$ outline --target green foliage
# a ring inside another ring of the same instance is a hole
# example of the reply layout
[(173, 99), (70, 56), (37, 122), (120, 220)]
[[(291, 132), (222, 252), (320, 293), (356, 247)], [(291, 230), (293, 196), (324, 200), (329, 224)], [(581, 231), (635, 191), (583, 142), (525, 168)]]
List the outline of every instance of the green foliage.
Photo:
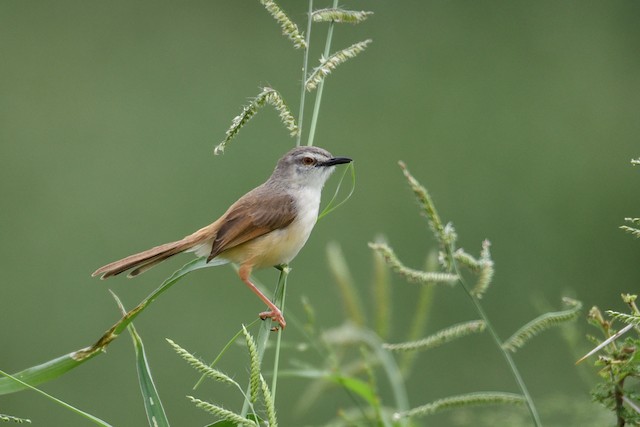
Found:
[[(640, 378), (640, 337), (638, 333), (638, 326), (640, 322), (640, 312), (635, 303), (636, 295), (623, 295), (623, 299), (631, 309), (629, 314), (608, 310), (608, 320), (596, 306), (591, 309), (588, 318), (590, 323), (599, 329), (603, 336), (603, 341), (591, 336), (591, 339), (599, 345), (588, 355), (598, 352), (598, 358), (594, 364), (599, 370), (600, 381), (592, 392), (593, 399), (615, 414), (617, 426), (634, 425), (640, 425), (640, 407), (637, 402), (640, 401), (640, 394), (637, 390), (637, 382)], [(626, 323), (625, 327), (619, 330), (615, 326), (616, 321)], [(637, 334), (622, 339), (622, 336), (634, 329)]]
[[(314, 328), (310, 328), (309, 338), (313, 347), (321, 351), (324, 357), (321, 361), (322, 366), (311, 366), (306, 364), (298, 368), (282, 372), (281, 376), (290, 376), (317, 380), (310, 383), (298, 402), (291, 407), (305, 410), (309, 404), (318, 400), (323, 393), (333, 393), (336, 386), (341, 387), (351, 398), (354, 408), (341, 406), (338, 417), (329, 421), (327, 425), (341, 425), (344, 414), (349, 414), (347, 425), (358, 426), (362, 425), (401, 426), (408, 425), (405, 419), (394, 423), (392, 416), (394, 412), (408, 410), (408, 399), (400, 370), (393, 356), (383, 348), (383, 343), (375, 333), (367, 326), (359, 327), (348, 321), (343, 325), (320, 332)], [(384, 402), (378, 388), (378, 373), (382, 374), (389, 386), (393, 402)]]
[[(599, 308), (595, 306), (589, 311), (588, 322), (599, 329), (603, 338), (589, 337), (597, 346), (578, 361), (578, 363), (597, 353), (598, 357), (594, 365), (599, 368), (600, 381), (592, 392), (593, 399), (615, 414), (617, 427), (628, 425), (640, 425), (640, 394), (637, 390), (637, 382), (640, 378), (640, 311), (636, 305), (637, 295), (633, 294), (624, 294), (620, 297), (629, 309), (629, 313), (607, 310), (608, 319), (604, 316)], [(640, 230), (627, 226), (621, 226), (621, 228), (635, 236), (640, 238)], [(625, 220), (635, 226), (640, 224), (640, 218), (625, 218)], [(627, 325), (618, 330), (615, 326), (616, 321)], [(622, 340), (623, 336), (632, 330), (636, 332), (635, 336), (628, 336)], [(630, 161), (633, 166), (640, 165), (640, 159)]]

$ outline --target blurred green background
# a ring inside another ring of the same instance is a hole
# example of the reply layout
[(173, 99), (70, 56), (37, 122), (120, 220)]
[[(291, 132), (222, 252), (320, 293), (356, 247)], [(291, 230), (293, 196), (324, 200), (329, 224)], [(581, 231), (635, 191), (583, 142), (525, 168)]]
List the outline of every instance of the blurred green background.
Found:
[[(640, 112), (640, 4), (636, 1), (350, 1), (344, 6), (376, 12), (366, 24), (336, 28), (334, 50), (369, 37), (375, 41), (363, 55), (339, 68), (327, 81), (315, 144), (355, 159), (358, 188), (348, 204), (319, 222), (309, 242), (293, 264), (286, 310), (303, 318), (301, 296), (309, 297), (324, 329), (340, 325), (344, 319), (335, 284), (326, 267), (325, 245), (332, 240), (341, 243), (363, 296), (369, 300), (372, 265), (368, 242), (382, 232), (408, 266), (421, 267), (434, 242), (395, 162), (401, 159), (431, 192), (445, 221), (454, 221), (462, 246), (477, 255), (482, 239), (490, 238), (496, 267), (495, 281), (483, 303), (504, 337), (546, 309), (559, 308), (561, 295), (570, 295), (590, 305), (624, 310), (618, 294), (638, 291), (640, 243), (618, 229), (626, 216), (640, 216), (637, 194), (640, 176), (628, 161), (639, 156)], [(268, 177), (278, 157), (294, 145), (272, 109), (264, 109), (229, 146), (224, 156), (214, 158), (212, 151), (243, 104), (266, 84), (277, 88), (297, 113), (301, 57), (257, 1), (0, 1), (0, 260), (0, 368), (11, 373), (90, 344), (119, 317), (108, 289), (113, 289), (130, 308), (191, 257), (183, 255), (131, 282), (121, 277), (102, 283), (88, 275), (106, 262), (180, 237), (216, 219), (233, 200)], [(212, 419), (184, 399), (187, 393), (237, 409), (241, 399), (228, 388), (212, 387), (191, 391), (196, 376), (163, 341), (167, 336), (204, 358), (212, 359), (243, 322), (250, 322), (263, 307), (228, 268), (196, 272), (163, 296), (136, 321), (172, 424), (196, 427)], [(576, 323), (578, 341), (570, 345), (557, 330), (545, 333), (514, 356), (547, 425), (578, 425), (574, 414), (596, 410), (587, 394), (595, 377), (591, 366), (573, 367), (576, 358), (589, 348), (584, 320)], [(130, 339), (122, 336), (101, 356), (42, 389), (117, 426), (145, 425)], [(421, 354), (409, 385), (412, 406), (444, 396), (478, 390), (517, 390), (505, 365), (486, 335)], [(306, 381), (282, 378), (277, 391), (281, 426), (317, 424), (332, 418), (350, 399), (340, 388), (302, 415), (291, 410)], [(37, 426), (85, 426), (88, 422), (30, 392), (0, 397), (0, 412), (31, 418)], [(441, 288), (428, 325), (431, 331), (476, 316), (460, 289)], [(418, 289), (394, 276), (392, 342), (405, 337)], [(241, 380), (247, 373), (244, 352), (224, 360), (219, 368)], [(307, 2), (284, 0), (279, 3), (303, 28)], [(327, 27), (313, 27), (312, 66), (317, 63)], [(421, 420), (426, 425), (478, 425), (449, 415)], [(282, 355), (282, 365), (307, 356), (289, 348)], [(257, 272), (259, 280), (274, 286), (276, 271)], [(289, 343), (302, 340), (294, 326), (284, 336)], [(550, 409), (549, 402), (566, 402), (564, 415)]]

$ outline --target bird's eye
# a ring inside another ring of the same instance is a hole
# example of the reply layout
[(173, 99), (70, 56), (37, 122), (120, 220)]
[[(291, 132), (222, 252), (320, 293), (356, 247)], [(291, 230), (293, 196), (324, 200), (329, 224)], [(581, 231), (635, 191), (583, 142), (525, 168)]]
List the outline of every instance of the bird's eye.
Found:
[(303, 165), (310, 166), (314, 165), (316, 162), (314, 158), (306, 156), (308, 157), (303, 157), (302, 160)]

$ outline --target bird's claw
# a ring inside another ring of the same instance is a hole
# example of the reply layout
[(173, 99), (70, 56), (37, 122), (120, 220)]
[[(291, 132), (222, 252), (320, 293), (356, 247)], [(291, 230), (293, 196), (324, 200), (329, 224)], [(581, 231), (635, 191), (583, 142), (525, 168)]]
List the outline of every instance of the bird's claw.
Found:
[(284, 329), (286, 326), (286, 322), (282, 313), (280, 310), (276, 309), (277, 310), (266, 311), (259, 314), (260, 319), (265, 320), (269, 318), (273, 321), (278, 323), (279, 326), (275, 326), (271, 328), (272, 331), (276, 331), (280, 328)]

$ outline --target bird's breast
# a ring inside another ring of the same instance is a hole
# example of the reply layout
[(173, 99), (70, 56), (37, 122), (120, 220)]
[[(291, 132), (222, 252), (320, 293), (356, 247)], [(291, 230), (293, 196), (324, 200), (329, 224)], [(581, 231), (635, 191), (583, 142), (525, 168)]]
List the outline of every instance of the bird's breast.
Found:
[(309, 189), (301, 189), (296, 193), (296, 218), (286, 227), (272, 231), (245, 244), (254, 256), (253, 263), (256, 268), (267, 267), (283, 264), (287, 264), (292, 261), (302, 248), (308, 239), (317, 219), (320, 201), (320, 192)]

